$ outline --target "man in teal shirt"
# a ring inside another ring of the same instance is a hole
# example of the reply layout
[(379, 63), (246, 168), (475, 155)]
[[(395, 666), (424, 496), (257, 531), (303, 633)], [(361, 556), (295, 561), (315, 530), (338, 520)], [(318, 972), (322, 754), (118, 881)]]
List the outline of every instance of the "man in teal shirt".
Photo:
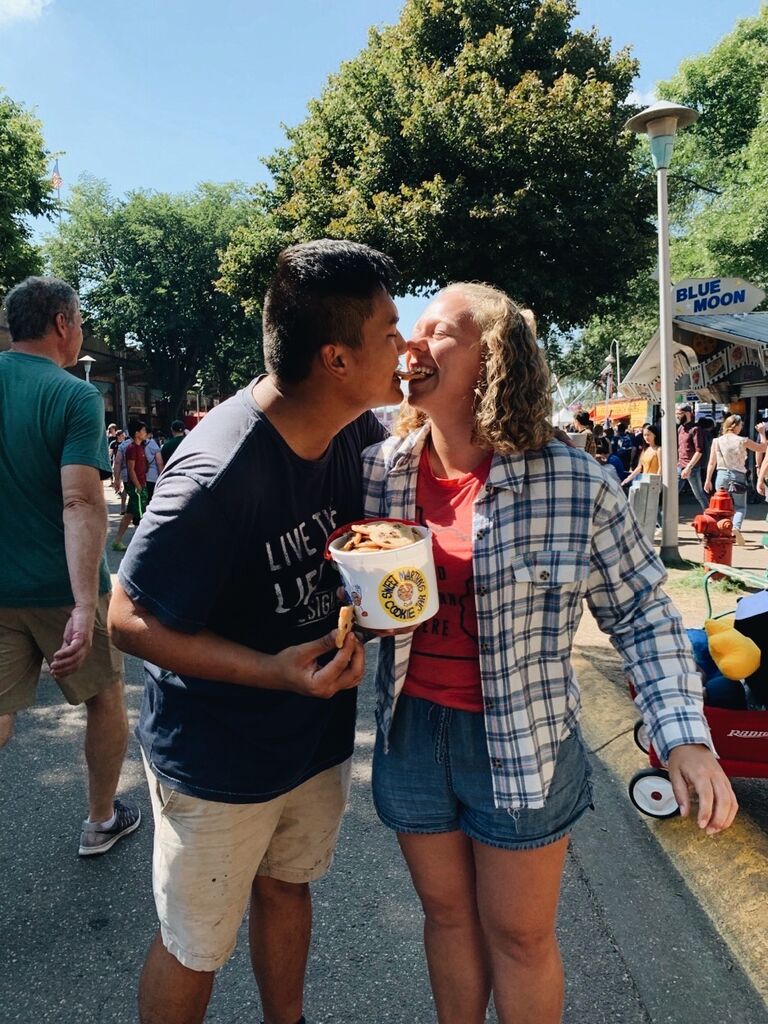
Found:
[(44, 658), (69, 704), (85, 704), (87, 716), (85, 752), (88, 769), (89, 817), (83, 824), (79, 853), (84, 856), (102, 853), (140, 824), (139, 809), (114, 797), (128, 741), (120, 656), (108, 640), (106, 623), (111, 584), (104, 556), (106, 510), (102, 480), (111, 476), (105, 437), (103, 404), (97, 389), (63, 370), (76, 364), (82, 343), (82, 321), (77, 293), (57, 278), (30, 278), (14, 287), (4, 300), (11, 340), (10, 351), (0, 353), (0, 551), (0, 749), (11, 739), (16, 712), (34, 705), (41, 666)]

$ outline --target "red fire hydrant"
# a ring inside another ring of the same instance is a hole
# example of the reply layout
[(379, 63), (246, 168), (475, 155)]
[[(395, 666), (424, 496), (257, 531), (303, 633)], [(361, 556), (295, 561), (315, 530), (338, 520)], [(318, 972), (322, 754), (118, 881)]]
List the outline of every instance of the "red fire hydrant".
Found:
[(709, 506), (693, 520), (694, 531), (704, 540), (704, 561), (726, 565), (732, 565), (732, 551), (734, 542), (732, 516), (734, 511), (733, 501), (728, 491), (722, 489), (716, 491), (711, 497)]

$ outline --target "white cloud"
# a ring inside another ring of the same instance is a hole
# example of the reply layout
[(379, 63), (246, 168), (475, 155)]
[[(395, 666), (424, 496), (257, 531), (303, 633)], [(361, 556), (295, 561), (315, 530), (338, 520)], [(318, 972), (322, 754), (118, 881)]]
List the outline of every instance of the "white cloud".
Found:
[[(636, 104), (644, 108), (652, 105), (659, 101), (653, 90), (645, 91), (632, 90), (627, 97), (627, 103)], [(4, 1), (0, 0), (0, 7)]]
[(48, 6), (54, 0), (0, 0), (0, 25), (19, 20), (34, 20), (41, 16), (44, 8)]

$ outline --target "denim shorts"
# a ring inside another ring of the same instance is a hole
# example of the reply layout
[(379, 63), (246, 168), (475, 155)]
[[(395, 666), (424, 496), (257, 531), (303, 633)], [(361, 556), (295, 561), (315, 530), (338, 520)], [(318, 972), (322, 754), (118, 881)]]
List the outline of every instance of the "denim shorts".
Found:
[(570, 733), (560, 744), (554, 775), (544, 808), (512, 810), (495, 807), (483, 714), (447, 708), (428, 701), (403, 695), (398, 702), (390, 736), (389, 753), (384, 753), (381, 732), (377, 734), (373, 766), (373, 799), (379, 818), (387, 827), (404, 834), (438, 834), (459, 830), (472, 839), (496, 848), (519, 850), (543, 847), (565, 836), (592, 803), (591, 770), (579, 732)]

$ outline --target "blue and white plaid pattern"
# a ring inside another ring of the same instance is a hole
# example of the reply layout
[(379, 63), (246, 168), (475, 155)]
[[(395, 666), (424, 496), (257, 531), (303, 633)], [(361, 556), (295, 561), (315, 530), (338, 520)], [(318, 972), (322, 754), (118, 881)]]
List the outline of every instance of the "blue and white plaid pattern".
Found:
[[(494, 457), (484, 492), (476, 499), (473, 516), (473, 565), (484, 712), (496, 806), (503, 808), (543, 808), (553, 773), (559, 744), (577, 725), (581, 705), (579, 688), (570, 660), (575, 633), (581, 617), (583, 598), (621, 656), (638, 695), (636, 699), (659, 757), (666, 761), (672, 747), (686, 743), (712, 744), (702, 710), (702, 686), (680, 616), (661, 588), (667, 573), (630, 511), (614, 472), (606, 473), (592, 457), (553, 440), (540, 451)], [(414, 518), (418, 462), (430, 429), (428, 425), (404, 439), (392, 437), (364, 451), (365, 517)], [(411, 636), (382, 639), (376, 679), (378, 721), (386, 743), (398, 697), (406, 678)]]

